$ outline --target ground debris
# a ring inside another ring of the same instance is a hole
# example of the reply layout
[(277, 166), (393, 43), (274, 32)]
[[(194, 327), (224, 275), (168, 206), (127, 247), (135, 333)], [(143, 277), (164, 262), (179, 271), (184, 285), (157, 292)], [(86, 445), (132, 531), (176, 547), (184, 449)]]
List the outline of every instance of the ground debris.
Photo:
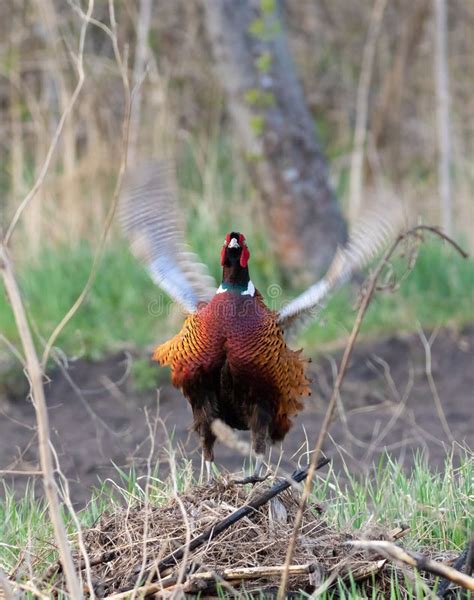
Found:
[[(185, 544), (187, 538), (192, 539), (217, 522), (249, 502), (269, 487), (272, 482), (265, 481), (253, 487), (237, 485), (228, 477), (221, 477), (210, 485), (192, 486), (184, 493), (160, 506), (146, 506), (140, 503), (116, 508), (113, 513), (104, 513), (91, 529), (83, 532), (84, 541), (91, 563), (91, 575), (96, 595), (102, 598), (131, 589), (135, 583), (156, 594), (160, 584), (152, 569), (160, 560)], [(286, 552), (299, 502), (299, 491), (291, 488), (277, 496), (286, 513), (286, 521), (275, 517), (270, 504), (263, 506), (189, 554), (185, 567), (181, 571), (182, 579), (178, 576), (183, 562), (161, 574), (163, 584), (170, 590), (181, 584), (184, 592), (191, 593), (214, 588), (219, 581), (247, 591), (268, 590), (279, 583), (278, 567), (284, 564)], [(339, 579), (365, 581), (367, 586), (378, 573), (378, 579), (385, 577), (387, 590), (395, 568), (362, 550), (351, 548), (347, 542), (357, 539), (393, 541), (400, 531), (374, 527), (363, 530), (335, 530), (326, 523), (320, 504), (309, 503), (305, 512), (293, 559), (294, 571), (289, 580), (289, 589), (310, 592), (331, 579), (335, 582)], [(241, 579), (225, 575), (239, 570), (249, 571)], [(141, 566), (148, 577), (132, 576)], [(55, 587), (60, 589), (63, 584), (58, 574)], [(84, 566), (78, 553), (76, 559)], [(377, 581), (384, 589), (383, 581)]]

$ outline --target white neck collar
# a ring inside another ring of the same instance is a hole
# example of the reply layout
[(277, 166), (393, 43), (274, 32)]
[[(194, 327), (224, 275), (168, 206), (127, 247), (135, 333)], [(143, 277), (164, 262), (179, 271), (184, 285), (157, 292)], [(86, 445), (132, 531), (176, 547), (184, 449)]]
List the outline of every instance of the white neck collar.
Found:
[[(252, 297), (255, 295), (255, 287), (251, 280), (249, 280), (248, 285), (246, 289), (239, 294), (242, 295), (248, 295)], [(227, 292), (232, 290), (223, 288), (222, 283), (216, 291), (216, 294), (219, 294)]]

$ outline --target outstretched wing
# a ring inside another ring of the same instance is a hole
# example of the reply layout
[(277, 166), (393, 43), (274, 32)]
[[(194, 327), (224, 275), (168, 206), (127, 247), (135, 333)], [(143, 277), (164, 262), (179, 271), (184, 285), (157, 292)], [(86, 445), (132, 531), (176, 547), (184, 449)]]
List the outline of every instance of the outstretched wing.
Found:
[(209, 274), (207, 269), (189, 249), (185, 243), (184, 228), (179, 214), (174, 169), (170, 162), (162, 161), (142, 165), (128, 175), (119, 206), (119, 218), (124, 231), (131, 243), (132, 252), (144, 262), (154, 282), (159, 286), (188, 312), (194, 312), (200, 302), (210, 300), (216, 290), (215, 281)]
[(338, 249), (332, 262), (327, 272), (323, 278), (281, 309), (278, 314), (278, 323), (287, 336), (294, 334), (308, 323), (320, 313), (329, 294), (349, 280), (354, 272), (362, 268), (398, 234), (402, 224), (402, 213), (401, 206), (393, 206), (382, 209), (367, 211), (355, 225), (346, 246)]

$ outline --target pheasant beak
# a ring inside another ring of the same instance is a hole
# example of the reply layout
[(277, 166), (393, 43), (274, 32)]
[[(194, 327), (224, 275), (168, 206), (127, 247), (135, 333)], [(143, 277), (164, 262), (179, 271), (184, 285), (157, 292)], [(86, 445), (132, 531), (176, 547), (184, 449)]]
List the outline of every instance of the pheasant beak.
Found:
[(232, 238), (229, 243), (227, 247), (230, 249), (236, 248), (240, 248), (240, 246), (237, 239), (236, 238)]

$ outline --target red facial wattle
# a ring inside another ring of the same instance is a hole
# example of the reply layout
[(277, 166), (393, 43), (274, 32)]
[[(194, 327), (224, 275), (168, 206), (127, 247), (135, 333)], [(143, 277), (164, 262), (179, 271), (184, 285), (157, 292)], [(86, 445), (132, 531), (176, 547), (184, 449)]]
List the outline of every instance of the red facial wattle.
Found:
[(221, 266), (224, 266), (225, 260), (225, 255), (227, 247), (230, 241), (230, 236), (229, 232), (226, 236), (225, 242), (222, 248), (221, 253)]
[(240, 258), (240, 264), (242, 268), (246, 268), (250, 257), (250, 253), (246, 244), (244, 235), (240, 233), (239, 240), (239, 245), (241, 246), (242, 250)]

